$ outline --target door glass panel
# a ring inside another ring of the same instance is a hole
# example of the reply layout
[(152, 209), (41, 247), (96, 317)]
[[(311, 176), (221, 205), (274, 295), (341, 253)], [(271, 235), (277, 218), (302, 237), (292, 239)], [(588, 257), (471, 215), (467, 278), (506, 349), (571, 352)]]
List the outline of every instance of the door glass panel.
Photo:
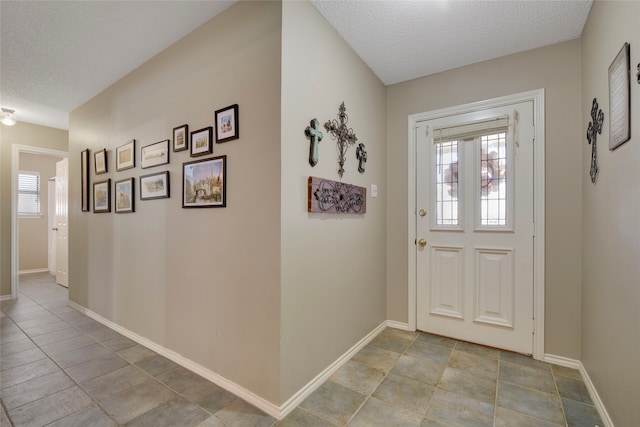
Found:
[(481, 152), (480, 159), (480, 226), (506, 226), (508, 223), (508, 215), (507, 208), (508, 204), (507, 195), (508, 185), (507, 154), (506, 132), (503, 132), (480, 137), (480, 146)]
[(435, 142), (436, 197), (436, 225), (459, 225), (458, 196), (458, 150), (459, 146), (458, 141)]

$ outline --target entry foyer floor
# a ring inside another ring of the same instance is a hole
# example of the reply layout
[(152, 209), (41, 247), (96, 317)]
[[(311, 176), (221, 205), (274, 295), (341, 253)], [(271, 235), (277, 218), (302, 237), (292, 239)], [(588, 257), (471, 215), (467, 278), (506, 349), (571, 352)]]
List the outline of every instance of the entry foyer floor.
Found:
[(426, 334), (387, 329), (357, 354), (283, 420), (279, 422), (221, 388), (67, 306), (67, 290), (55, 284), (50, 274), (38, 274), (20, 277), (20, 299), (1, 302), (0, 426), (36, 426), (93, 427), (122, 425), (141, 426), (307, 426), (311, 427), (352, 426), (418, 427), (447, 426), (603, 426), (578, 371), (548, 364), (510, 353)]

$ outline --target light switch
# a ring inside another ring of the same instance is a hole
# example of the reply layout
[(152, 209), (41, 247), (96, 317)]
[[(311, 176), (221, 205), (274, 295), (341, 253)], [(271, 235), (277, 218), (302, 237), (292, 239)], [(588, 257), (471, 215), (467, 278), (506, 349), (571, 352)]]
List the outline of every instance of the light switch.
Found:
[(376, 184), (372, 184), (371, 187), (371, 197), (376, 198), (377, 198), (378, 194), (378, 188)]

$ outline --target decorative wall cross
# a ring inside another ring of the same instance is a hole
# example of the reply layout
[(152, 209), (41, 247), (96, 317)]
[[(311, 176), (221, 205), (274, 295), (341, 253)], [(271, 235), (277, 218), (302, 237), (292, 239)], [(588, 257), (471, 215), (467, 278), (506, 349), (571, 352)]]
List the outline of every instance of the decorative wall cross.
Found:
[(596, 183), (597, 173), (598, 173), (596, 143), (597, 134), (601, 134), (604, 118), (604, 114), (601, 109), (599, 111), (597, 99), (595, 97), (592, 104), (591, 115), (592, 121), (588, 124), (587, 135), (588, 143), (592, 145), (591, 165), (590, 174), (592, 183)]
[(324, 124), (325, 129), (335, 138), (337, 138), (337, 145), (339, 156), (338, 161), (340, 167), (338, 171), (340, 177), (342, 177), (344, 172), (344, 167), (346, 152), (349, 146), (356, 143), (357, 139), (353, 129), (347, 127), (348, 118), (344, 102), (342, 102), (339, 108), (339, 115), (338, 113), (339, 122), (335, 119), (328, 121)]
[(367, 160), (367, 153), (365, 149), (365, 145), (363, 143), (359, 143), (356, 152), (356, 156), (359, 161), (358, 171), (361, 173), (365, 172), (364, 164)]
[(309, 163), (313, 168), (318, 162), (318, 145), (323, 138), (323, 133), (318, 129), (319, 125), (319, 121), (315, 118), (310, 121), (310, 126), (306, 127), (305, 132), (306, 136), (310, 138), (310, 142)]

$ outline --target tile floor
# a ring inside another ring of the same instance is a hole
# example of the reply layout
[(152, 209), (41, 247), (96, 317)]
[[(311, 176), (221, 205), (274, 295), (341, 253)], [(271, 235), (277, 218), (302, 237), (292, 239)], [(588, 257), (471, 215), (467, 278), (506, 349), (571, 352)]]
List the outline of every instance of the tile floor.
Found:
[(547, 364), (518, 355), (426, 334), (387, 329), (357, 354), (283, 420), (279, 422), (219, 387), (67, 306), (67, 290), (57, 285), (48, 274), (21, 276), (19, 300), (1, 302), (0, 426), (22, 426), (93, 427), (122, 425), (141, 426), (347, 426), (474, 426), (603, 426), (578, 371)]

